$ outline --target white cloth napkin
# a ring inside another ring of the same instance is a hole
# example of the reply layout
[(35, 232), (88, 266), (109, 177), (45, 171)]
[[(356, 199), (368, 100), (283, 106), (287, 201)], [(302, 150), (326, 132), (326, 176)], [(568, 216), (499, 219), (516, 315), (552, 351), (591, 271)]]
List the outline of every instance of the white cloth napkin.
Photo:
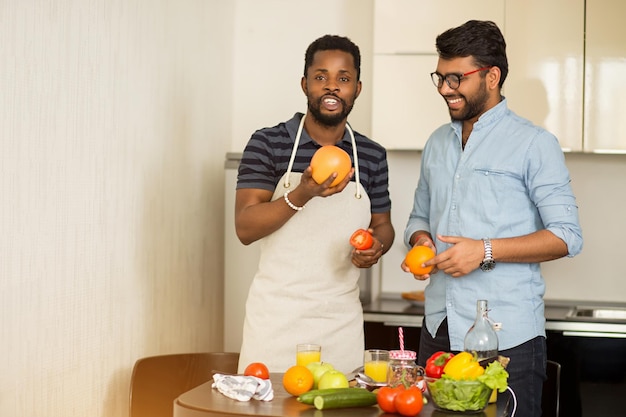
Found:
[(213, 382), (212, 387), (217, 389), (219, 392), (228, 397), (240, 401), (248, 401), (252, 399), (264, 401), (271, 401), (274, 396), (271, 380), (266, 380), (251, 376), (231, 375), (226, 375), (217, 373), (213, 375)]

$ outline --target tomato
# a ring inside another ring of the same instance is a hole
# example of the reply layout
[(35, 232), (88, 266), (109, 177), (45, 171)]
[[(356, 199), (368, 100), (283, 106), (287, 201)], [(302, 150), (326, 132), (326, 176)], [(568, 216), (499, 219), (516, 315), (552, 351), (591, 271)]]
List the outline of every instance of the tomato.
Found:
[(394, 404), (398, 413), (404, 416), (411, 417), (415, 416), (420, 413), (423, 407), (423, 398), (421, 390), (416, 386), (411, 386), (411, 387), (399, 393), (394, 400)]
[(256, 363), (251, 363), (245, 368), (244, 372), (244, 376), (253, 376), (262, 379), (266, 380), (270, 378), (269, 371), (265, 364), (258, 362), (254, 362)]
[(400, 392), (404, 391), (404, 386), (398, 386), (394, 388), (389, 386), (385, 386), (378, 389), (377, 396), (377, 401), (378, 405), (384, 412), (389, 413), (397, 413), (396, 407), (394, 401), (396, 397)]
[(350, 239), (350, 244), (358, 250), (365, 250), (370, 249), (373, 245), (373, 238), (371, 234), (368, 230), (362, 229), (357, 229), (352, 235)]

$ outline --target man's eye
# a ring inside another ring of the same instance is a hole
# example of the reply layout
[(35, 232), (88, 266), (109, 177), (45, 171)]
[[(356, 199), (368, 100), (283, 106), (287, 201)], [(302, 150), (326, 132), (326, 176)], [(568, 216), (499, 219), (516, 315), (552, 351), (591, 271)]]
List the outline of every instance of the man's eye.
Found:
[(315, 77), (316, 80), (321, 81), (325, 80), (325, 77), (321, 75), (319, 75)]
[(350, 79), (346, 77), (342, 77), (341, 76), (340, 81), (345, 82), (349, 82), (350, 80)]

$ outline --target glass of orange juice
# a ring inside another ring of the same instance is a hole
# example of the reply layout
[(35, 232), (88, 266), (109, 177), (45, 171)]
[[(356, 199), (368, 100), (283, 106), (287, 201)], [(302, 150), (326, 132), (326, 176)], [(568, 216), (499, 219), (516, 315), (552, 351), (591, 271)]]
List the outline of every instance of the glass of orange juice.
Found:
[(382, 383), (387, 381), (387, 374), (389, 358), (389, 353), (387, 350), (375, 349), (364, 350), (364, 371), (365, 375), (373, 379), (374, 381)]
[(296, 363), (298, 365), (305, 366), (312, 362), (321, 362), (321, 346), (316, 344), (304, 343), (306, 344), (297, 344)]

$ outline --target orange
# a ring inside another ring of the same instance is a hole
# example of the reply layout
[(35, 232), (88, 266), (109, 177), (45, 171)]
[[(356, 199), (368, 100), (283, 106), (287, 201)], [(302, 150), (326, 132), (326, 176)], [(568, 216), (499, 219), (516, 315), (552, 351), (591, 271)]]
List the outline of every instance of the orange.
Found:
[(306, 366), (296, 365), (288, 369), (283, 376), (283, 386), (287, 392), (293, 396), (298, 396), (312, 389), (314, 382), (313, 374)]
[(412, 248), (407, 254), (404, 261), (414, 275), (424, 275), (430, 273), (434, 266), (422, 267), (423, 263), (431, 259), (435, 256), (435, 252), (430, 248), (426, 246), (420, 245)]
[(312, 176), (315, 181), (320, 184), (327, 180), (330, 175), (335, 172), (338, 174), (331, 184), (331, 187), (338, 185), (346, 176), (350, 172), (352, 164), (350, 157), (347, 152), (336, 146), (332, 145), (327, 145), (320, 148), (315, 152), (311, 160), (310, 165), (312, 169)]

